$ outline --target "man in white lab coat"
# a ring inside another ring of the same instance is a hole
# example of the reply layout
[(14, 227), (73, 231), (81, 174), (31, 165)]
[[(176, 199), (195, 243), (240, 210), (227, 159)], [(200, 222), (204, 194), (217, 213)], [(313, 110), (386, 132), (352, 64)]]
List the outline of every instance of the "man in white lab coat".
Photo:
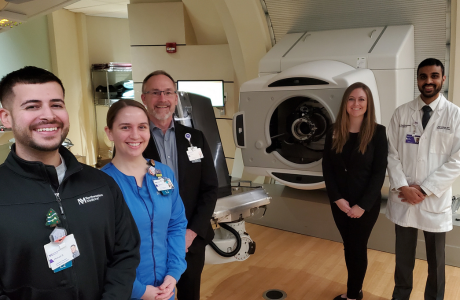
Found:
[(444, 298), (445, 282), (445, 242), (446, 232), (452, 230), (452, 185), (460, 173), (460, 108), (447, 100), (440, 92), (445, 79), (443, 64), (438, 59), (429, 58), (420, 63), (417, 72), (417, 84), (421, 94), (416, 99), (397, 108), (392, 118), (388, 131), (389, 148), (388, 167), (390, 182), (390, 190), (386, 216), (395, 223), (396, 239), (396, 250), (395, 286), (392, 298), (395, 300), (408, 300), (412, 289), (418, 229), (424, 231), (428, 266), (428, 274), (424, 300), (433, 299), (439, 300)]

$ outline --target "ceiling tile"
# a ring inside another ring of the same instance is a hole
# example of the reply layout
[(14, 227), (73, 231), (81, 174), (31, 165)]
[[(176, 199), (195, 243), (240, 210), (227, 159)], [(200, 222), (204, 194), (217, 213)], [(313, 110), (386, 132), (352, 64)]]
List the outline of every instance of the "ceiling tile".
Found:
[(118, 11), (126, 10), (126, 5), (120, 4), (103, 4), (101, 5), (94, 6), (88, 7), (75, 9), (71, 9), (71, 11), (79, 13), (83, 13), (87, 15), (103, 14), (104, 13)]
[[(51, 12), (62, 8), (75, 2), (75, 0), (42, 0), (38, 1), (33, 1), (25, 3), (19, 4), (12, 3), (8, 2), (7, 5), (6, 10), (26, 15), (30, 18), (36, 16), (47, 14)], [(0, 5), (3, 8), (4, 5)]]
[(128, 18), (128, 14), (127, 10), (121, 10), (123, 11), (106, 12), (108, 13), (96, 14), (90, 16), (100, 17), (104, 17), (119, 18), (123, 18), (127, 19)]
[(81, 0), (64, 8), (73, 12), (86, 14), (92, 16), (108, 17), (121, 18), (128, 18), (127, 9), (127, 4), (129, 4), (129, 0)]
[(100, 1), (108, 3), (119, 4), (128, 4), (131, 2), (128, 0), (98, 0)]
[(103, 1), (89, 0), (80, 0), (80, 1), (65, 7), (65, 8), (69, 10), (83, 8), (88, 7), (102, 5), (107, 3), (101, 2)]

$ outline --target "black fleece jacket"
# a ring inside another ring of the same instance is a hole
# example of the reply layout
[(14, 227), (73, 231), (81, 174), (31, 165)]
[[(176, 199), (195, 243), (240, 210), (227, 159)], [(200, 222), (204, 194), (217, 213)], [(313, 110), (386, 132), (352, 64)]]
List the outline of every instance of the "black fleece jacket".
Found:
[[(4, 164), (0, 166), (0, 300), (16, 300), (101, 299), (129, 299), (140, 258), (139, 253), (140, 240), (137, 228), (120, 190), (112, 178), (101, 171), (79, 163), (71, 153), (62, 146), (59, 151), (68, 169), (60, 186), (56, 186), (56, 172), (54, 166), (47, 166), (40, 162), (25, 161), (17, 156), (14, 145)], [(81, 255), (73, 260), (73, 266), (57, 273), (53, 272), (48, 266), (43, 246), (50, 242), (49, 238), (52, 228), (45, 226), (46, 215), (51, 207), (59, 214), (61, 222), (60, 227), (64, 227), (68, 234), (74, 234)], [(60, 197), (63, 213), (58, 202)]]

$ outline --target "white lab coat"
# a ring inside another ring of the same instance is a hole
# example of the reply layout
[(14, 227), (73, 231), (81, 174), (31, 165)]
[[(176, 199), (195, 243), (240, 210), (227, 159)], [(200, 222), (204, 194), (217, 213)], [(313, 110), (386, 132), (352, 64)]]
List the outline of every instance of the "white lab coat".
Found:
[[(389, 143), (388, 170), (390, 182), (390, 189), (386, 215), (393, 222), (404, 227), (412, 227), (431, 232), (446, 232), (452, 230), (452, 184), (460, 174), (460, 108), (448, 101), (442, 94), (440, 100), (424, 131), (418, 106), (419, 97), (412, 101), (397, 108), (390, 123), (387, 134)], [(398, 198), (399, 188), (412, 184), (419, 184), (428, 194), (421, 203), (414, 205), (403, 202)], [(419, 144), (406, 143), (407, 134), (412, 135), (415, 130), (415, 136), (420, 136)]]

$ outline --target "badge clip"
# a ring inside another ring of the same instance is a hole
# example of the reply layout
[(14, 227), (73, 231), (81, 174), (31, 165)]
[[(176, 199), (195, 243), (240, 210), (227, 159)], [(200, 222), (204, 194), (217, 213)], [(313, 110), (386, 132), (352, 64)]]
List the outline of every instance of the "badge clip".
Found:
[(67, 235), (67, 233), (65, 229), (64, 228), (56, 227), (52, 232), (49, 237), (50, 241), (56, 243), (60, 243), (64, 240)]
[(190, 133), (186, 133), (185, 136), (185, 138), (189, 141), (190, 147), (194, 147), (193, 146), (191, 142), (191, 134)]
[(154, 167), (150, 166), (148, 170), (148, 171), (150, 175), (155, 176), (156, 169)]

